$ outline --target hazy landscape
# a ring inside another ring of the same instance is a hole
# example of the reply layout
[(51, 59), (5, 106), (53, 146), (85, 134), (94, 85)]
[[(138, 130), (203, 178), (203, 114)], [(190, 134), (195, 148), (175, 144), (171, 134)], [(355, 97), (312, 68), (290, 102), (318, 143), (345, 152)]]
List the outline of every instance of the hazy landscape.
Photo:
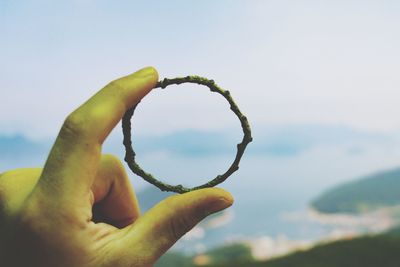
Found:
[[(205, 220), (188, 233), (157, 263), (157, 267), (191, 267), (195, 266), (226, 267), (280, 266), (313, 267), (400, 267), (400, 235), (398, 231), (400, 214), (400, 74), (400, 1), (388, 0), (315, 1), (303, 0), (273, 0), (131, 1), (55, 0), (23, 1), (0, 0), (0, 101), (0, 172), (16, 168), (42, 166), (65, 117), (111, 81), (147, 66), (156, 67), (160, 79), (196, 75), (212, 79), (220, 86), (230, 92), (252, 127), (254, 141), (248, 146), (237, 172), (220, 186), (234, 195), (235, 201), (232, 207)], [(230, 165), (242, 136), (240, 125), (224, 99), (197, 85), (181, 85), (151, 91), (141, 102), (132, 118), (133, 142), (139, 164), (158, 178), (172, 184), (199, 185), (224, 172)], [(161, 192), (127, 170), (144, 212), (169, 195)], [(103, 145), (103, 152), (117, 155), (122, 161), (124, 157), (121, 124), (117, 126)]]
[[(365, 240), (358, 237), (370, 234), (381, 234), (397, 226), (400, 215), (400, 200), (397, 190), (400, 180), (400, 171), (394, 167), (400, 153), (394, 149), (399, 145), (397, 136), (384, 135), (354, 131), (347, 127), (308, 125), (297, 125), (255, 130), (255, 142), (250, 147), (242, 162), (240, 171), (221, 185), (235, 195), (235, 203), (233, 207), (206, 220), (197, 226), (175, 245), (170, 254), (161, 259), (159, 266), (165, 266), (178, 260), (197, 265), (214, 264), (232, 264), (223, 262), (229, 259), (237, 263), (243, 261), (266, 261), (298, 251), (308, 251), (315, 246), (340, 240)], [(230, 162), (237, 138), (229, 132), (205, 132), (193, 130), (157, 136), (133, 136), (140, 163), (149, 171), (171, 183), (183, 183), (187, 185), (195, 185), (224, 170)], [(36, 141), (20, 136), (2, 136), (0, 140), (0, 165), (2, 170), (19, 167), (42, 165), (53, 141), (47, 140)], [(136, 189), (143, 212), (172, 193), (164, 193), (131, 175), (132, 182)], [(116, 154), (123, 158), (124, 149), (120, 141), (121, 136), (118, 127), (105, 145), (104, 151)], [(307, 254), (295, 254), (296, 259)], [(375, 242), (367, 238), (365, 242)]]

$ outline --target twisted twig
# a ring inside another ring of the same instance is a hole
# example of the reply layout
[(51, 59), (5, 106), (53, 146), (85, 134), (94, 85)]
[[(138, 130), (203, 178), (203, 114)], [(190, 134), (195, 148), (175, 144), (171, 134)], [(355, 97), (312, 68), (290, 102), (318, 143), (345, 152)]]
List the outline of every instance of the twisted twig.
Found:
[(213, 92), (221, 94), (230, 104), (230, 108), (240, 120), (244, 135), (241, 143), (237, 144), (237, 151), (236, 156), (232, 164), (224, 174), (218, 175), (212, 180), (202, 185), (191, 188), (187, 188), (179, 184), (174, 186), (162, 182), (158, 180), (152, 175), (144, 171), (135, 161), (135, 153), (132, 147), (131, 136), (131, 124), (130, 120), (137, 105), (130, 108), (125, 114), (122, 120), (122, 125), (124, 138), (123, 141), (126, 151), (125, 160), (132, 171), (150, 183), (156, 186), (163, 191), (170, 191), (178, 193), (183, 193), (203, 188), (212, 187), (223, 182), (234, 172), (239, 169), (239, 163), (241, 158), (248, 143), (252, 141), (251, 131), (249, 123), (246, 117), (241, 112), (228, 91), (221, 88), (212, 80), (197, 76), (188, 76), (184, 77), (180, 77), (172, 79), (165, 79), (157, 83), (155, 88), (161, 88), (163, 89), (172, 84), (193, 83), (204, 85), (208, 87)]

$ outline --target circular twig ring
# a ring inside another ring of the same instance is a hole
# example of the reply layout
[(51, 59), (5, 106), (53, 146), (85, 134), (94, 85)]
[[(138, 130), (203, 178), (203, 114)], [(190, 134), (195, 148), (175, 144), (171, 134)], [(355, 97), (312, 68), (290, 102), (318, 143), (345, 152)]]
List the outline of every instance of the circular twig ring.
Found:
[(163, 89), (172, 84), (194, 83), (206, 86), (213, 92), (219, 93), (221, 95), (229, 102), (231, 110), (235, 113), (239, 120), (240, 120), (244, 135), (241, 143), (237, 144), (237, 151), (236, 156), (233, 162), (226, 172), (220, 175), (218, 175), (212, 180), (202, 185), (191, 188), (188, 188), (181, 185), (169, 185), (158, 180), (152, 175), (146, 172), (136, 163), (135, 158), (136, 155), (132, 147), (131, 136), (131, 119), (137, 105), (130, 108), (124, 115), (122, 122), (123, 135), (124, 135), (123, 143), (126, 149), (125, 160), (132, 171), (148, 182), (156, 186), (163, 191), (170, 191), (178, 193), (183, 193), (203, 188), (213, 187), (223, 182), (234, 172), (239, 169), (239, 163), (246, 147), (252, 140), (250, 125), (246, 117), (241, 112), (228, 91), (221, 88), (212, 80), (197, 76), (188, 76), (171, 79), (166, 78), (156, 84), (155, 88), (161, 88)]

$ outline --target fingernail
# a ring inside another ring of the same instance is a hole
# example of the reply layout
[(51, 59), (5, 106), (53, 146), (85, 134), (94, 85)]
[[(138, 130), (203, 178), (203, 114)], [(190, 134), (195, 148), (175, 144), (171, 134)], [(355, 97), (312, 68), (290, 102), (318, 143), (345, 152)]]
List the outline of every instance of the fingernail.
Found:
[(233, 204), (233, 200), (229, 200), (222, 197), (212, 202), (211, 202), (209, 206), (207, 208), (207, 212), (210, 214), (220, 211), (227, 208)]
[(145, 78), (146, 77), (153, 76), (157, 75), (157, 72), (155, 68), (150, 66), (151, 67), (147, 67), (140, 70), (136, 72), (137, 76)]

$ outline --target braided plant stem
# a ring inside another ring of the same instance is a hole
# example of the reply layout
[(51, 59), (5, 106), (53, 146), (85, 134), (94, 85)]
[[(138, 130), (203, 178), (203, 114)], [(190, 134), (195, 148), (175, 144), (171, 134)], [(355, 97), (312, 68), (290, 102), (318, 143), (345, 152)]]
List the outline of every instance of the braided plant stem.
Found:
[(252, 141), (251, 131), (249, 123), (246, 117), (241, 112), (231, 96), (229, 91), (221, 88), (212, 80), (197, 76), (188, 76), (184, 77), (180, 77), (172, 79), (168, 79), (166, 78), (156, 84), (155, 88), (159, 88), (163, 89), (170, 85), (174, 84), (178, 85), (184, 83), (195, 83), (201, 85), (207, 86), (211, 92), (215, 92), (221, 95), (229, 102), (231, 110), (235, 113), (239, 120), (240, 120), (244, 135), (241, 143), (237, 144), (237, 151), (236, 156), (233, 162), (226, 172), (220, 175), (218, 175), (212, 180), (202, 185), (191, 188), (184, 187), (183, 185), (169, 185), (158, 180), (152, 175), (146, 172), (136, 163), (135, 158), (136, 154), (132, 148), (131, 135), (131, 118), (133, 115), (137, 105), (130, 108), (125, 114), (122, 120), (122, 126), (124, 138), (123, 143), (126, 149), (125, 160), (132, 171), (148, 182), (156, 186), (161, 190), (175, 192), (180, 194), (191, 191), (204, 188), (213, 187), (223, 182), (233, 173), (239, 169), (239, 163), (247, 145)]

